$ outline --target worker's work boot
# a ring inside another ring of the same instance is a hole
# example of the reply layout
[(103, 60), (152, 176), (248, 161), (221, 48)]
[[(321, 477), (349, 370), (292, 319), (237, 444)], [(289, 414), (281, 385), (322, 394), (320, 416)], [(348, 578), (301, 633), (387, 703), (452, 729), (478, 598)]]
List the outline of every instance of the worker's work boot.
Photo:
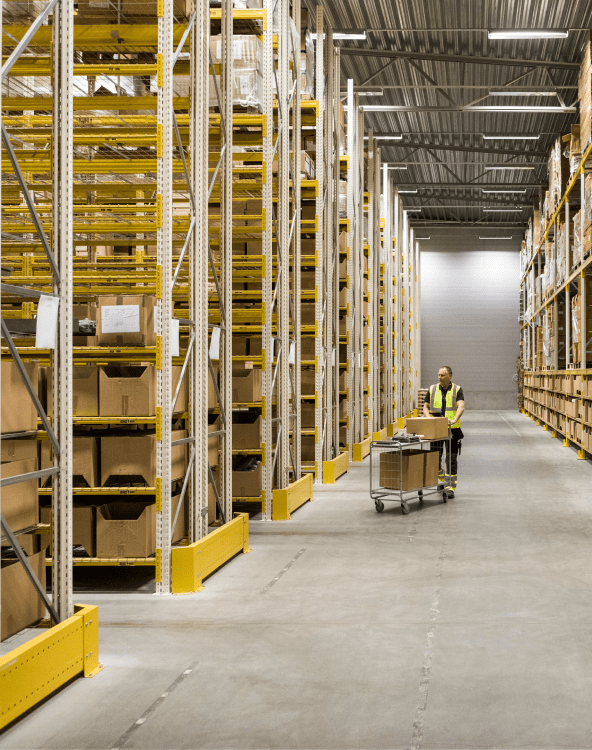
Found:
[(445, 476), (444, 472), (440, 469), (439, 471), (438, 478), (438, 486), (443, 485), (445, 480)]
[(451, 475), (450, 480), (448, 491), (448, 498), (454, 498), (457, 486), (457, 475)]

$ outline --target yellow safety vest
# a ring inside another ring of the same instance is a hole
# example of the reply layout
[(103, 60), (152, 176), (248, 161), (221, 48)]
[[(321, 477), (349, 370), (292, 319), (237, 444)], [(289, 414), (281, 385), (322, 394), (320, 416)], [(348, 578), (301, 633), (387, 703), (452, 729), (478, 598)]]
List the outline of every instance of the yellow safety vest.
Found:
[[(429, 412), (435, 416), (441, 416), (442, 406), (442, 392), (438, 384), (430, 386)], [(450, 421), (456, 416), (456, 402), (459, 386), (452, 384), (452, 386), (448, 391), (446, 397), (446, 404), (445, 415)], [(460, 419), (450, 426), (453, 428), (460, 428), (461, 424)]]

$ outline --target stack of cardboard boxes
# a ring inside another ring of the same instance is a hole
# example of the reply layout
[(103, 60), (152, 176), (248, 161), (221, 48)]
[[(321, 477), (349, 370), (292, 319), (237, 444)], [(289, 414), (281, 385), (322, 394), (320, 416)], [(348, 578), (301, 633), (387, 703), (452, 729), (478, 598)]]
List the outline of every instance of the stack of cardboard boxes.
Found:
[(591, 126), (592, 88), (592, 67), (591, 40), (592, 34), (589, 34), (584, 45), (584, 52), (579, 74), (578, 86), (579, 90), (580, 116), (580, 138), (581, 150), (584, 151), (590, 143), (592, 134)]

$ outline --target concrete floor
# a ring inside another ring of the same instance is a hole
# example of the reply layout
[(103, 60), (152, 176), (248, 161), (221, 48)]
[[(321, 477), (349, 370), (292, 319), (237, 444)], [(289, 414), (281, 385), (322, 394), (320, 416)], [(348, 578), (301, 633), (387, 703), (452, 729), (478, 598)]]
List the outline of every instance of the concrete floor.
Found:
[(208, 581), (204, 592), (174, 599), (151, 596), (151, 582), (131, 577), (120, 582), (116, 593), (78, 592), (77, 600), (100, 606), (102, 673), (90, 680), (77, 680), (0, 737), (0, 748), (146, 748), (394, 749), (399, 748), (592, 748), (592, 466), (516, 411), (467, 413), (458, 497), (446, 505), (427, 501), (403, 517), (397, 504), (377, 515), (368, 495), (368, 464), (358, 465), (336, 485), (316, 487), (316, 501), (301, 508), (289, 523), (251, 523), (251, 554), (237, 557)]

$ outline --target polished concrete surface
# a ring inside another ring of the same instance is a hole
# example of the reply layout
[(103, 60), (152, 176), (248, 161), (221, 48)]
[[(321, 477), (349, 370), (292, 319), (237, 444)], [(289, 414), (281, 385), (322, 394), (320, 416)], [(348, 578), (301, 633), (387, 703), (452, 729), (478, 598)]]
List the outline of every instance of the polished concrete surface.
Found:
[(209, 580), (201, 594), (181, 597), (154, 597), (151, 582), (129, 575), (115, 592), (77, 591), (77, 600), (100, 605), (102, 673), (90, 680), (77, 680), (0, 736), (0, 748), (97, 748), (314, 749), (592, 748), (592, 466), (518, 412), (467, 413), (457, 498), (448, 502), (413, 502), (407, 517), (393, 503), (379, 516), (368, 495), (368, 462), (356, 466), (335, 485), (316, 487), (316, 500), (297, 511), (289, 523), (251, 523), (251, 554), (238, 556)]

